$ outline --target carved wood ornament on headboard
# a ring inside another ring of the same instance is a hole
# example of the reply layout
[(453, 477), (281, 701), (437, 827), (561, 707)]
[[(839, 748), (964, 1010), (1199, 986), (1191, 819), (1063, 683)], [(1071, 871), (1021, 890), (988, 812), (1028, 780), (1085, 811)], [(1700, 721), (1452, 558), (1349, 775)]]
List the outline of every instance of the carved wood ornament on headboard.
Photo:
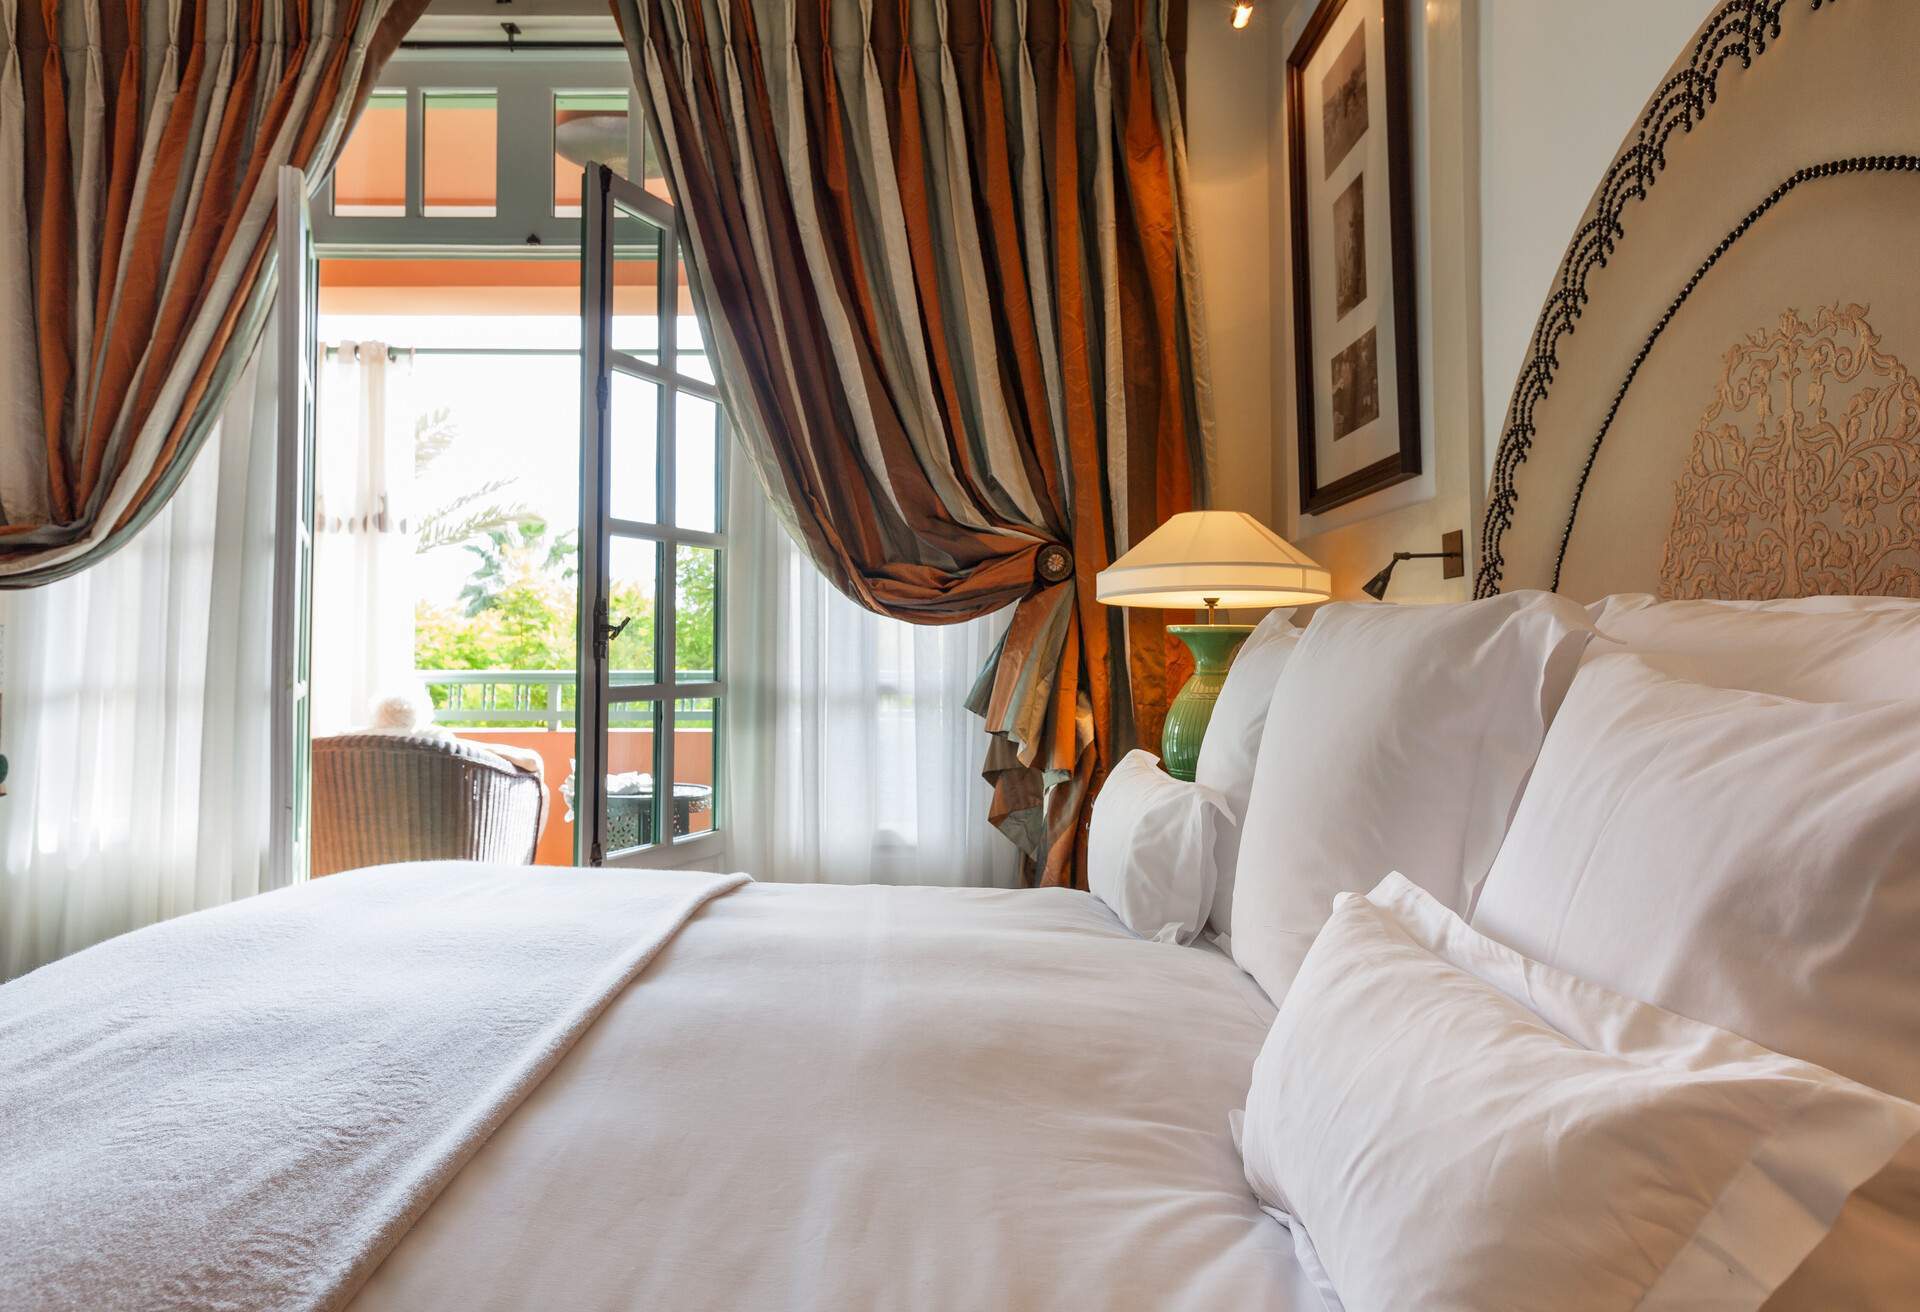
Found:
[(1507, 413), (1482, 530), (1475, 595), (1539, 586), (1585, 598), (1615, 591), (1652, 591), (1666, 596), (1754, 598), (1836, 593), (1920, 595), (1920, 385), (1907, 363), (1920, 359), (1920, 99), (1907, 53), (1920, 48), (1920, 4), (1907, 0), (1731, 0), (1711, 14), (1655, 94), (1604, 176), (1568, 249), (1537, 325)]

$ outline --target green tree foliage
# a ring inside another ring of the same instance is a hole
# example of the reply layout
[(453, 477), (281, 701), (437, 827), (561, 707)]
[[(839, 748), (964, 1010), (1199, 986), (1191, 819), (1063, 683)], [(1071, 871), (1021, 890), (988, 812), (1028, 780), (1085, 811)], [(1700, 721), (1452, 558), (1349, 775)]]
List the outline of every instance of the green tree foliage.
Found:
[[(577, 544), (571, 532), (552, 537), (545, 522), (535, 521), (510, 528), (495, 528), (467, 546), (475, 565), (456, 605), (421, 601), (416, 608), (416, 662), (419, 669), (560, 670), (576, 664)], [(676, 645), (681, 670), (714, 670), (717, 592), (717, 551), (684, 550), (677, 563)], [(609, 610), (615, 621), (632, 620), (609, 648), (614, 670), (649, 672), (654, 670), (655, 610), (651, 589), (625, 580), (612, 587)]]
[[(469, 577), (455, 602), (417, 601), (414, 659), (421, 670), (495, 669), (513, 671), (568, 670), (577, 664), (578, 541), (573, 531), (552, 535), (549, 525), (522, 504), (498, 499), (514, 479), (487, 480), (422, 515), (415, 547), (421, 553), (445, 547), (461, 547), (473, 558)], [(677, 601), (675, 634), (680, 670), (715, 669), (716, 551), (683, 547), (676, 561)], [(631, 620), (609, 649), (614, 670), (653, 673), (655, 666), (655, 610), (651, 580), (616, 581), (608, 599), (612, 621)], [(420, 416), (415, 429), (415, 475), (423, 475), (457, 443), (458, 431), (445, 407)]]
[(676, 563), (677, 576), (675, 629), (678, 668), (683, 671), (716, 669), (715, 652), (717, 601), (716, 550), (684, 547)]
[(503, 595), (551, 581), (566, 584), (577, 579), (577, 544), (571, 532), (550, 539), (548, 525), (537, 517), (515, 525), (492, 528), (464, 546), (476, 561), (460, 597), (470, 618), (497, 607)]

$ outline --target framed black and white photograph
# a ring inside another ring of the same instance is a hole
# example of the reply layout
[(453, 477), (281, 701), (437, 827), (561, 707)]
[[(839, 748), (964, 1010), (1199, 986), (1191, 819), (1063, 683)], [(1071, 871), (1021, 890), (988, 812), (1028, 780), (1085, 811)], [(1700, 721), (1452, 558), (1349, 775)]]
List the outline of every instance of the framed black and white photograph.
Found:
[(1414, 303), (1405, 5), (1394, 0), (1321, 0), (1286, 63), (1300, 506), (1303, 513), (1319, 514), (1418, 475), (1421, 469)]

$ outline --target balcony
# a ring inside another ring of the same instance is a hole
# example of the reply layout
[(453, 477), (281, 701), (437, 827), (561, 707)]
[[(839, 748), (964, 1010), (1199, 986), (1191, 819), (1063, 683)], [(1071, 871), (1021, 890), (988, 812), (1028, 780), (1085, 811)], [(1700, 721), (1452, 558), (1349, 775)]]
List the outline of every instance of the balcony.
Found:
[[(526, 748), (541, 755), (549, 797), (548, 818), (535, 854), (538, 864), (572, 865), (575, 831), (560, 790), (572, 770), (575, 747), (575, 673), (571, 670), (521, 671), (517, 670), (417, 670), (435, 705), (435, 722), (464, 740)], [(610, 775), (653, 771), (655, 711), (651, 704), (626, 703), (610, 706), (608, 757)], [(712, 711), (681, 709), (676, 715), (674, 748), (676, 783), (712, 787), (714, 757)], [(616, 683), (651, 682), (650, 672), (618, 670), (613, 677)], [(711, 671), (682, 671), (682, 682), (711, 681)], [(692, 817), (693, 831), (712, 827), (711, 811)]]

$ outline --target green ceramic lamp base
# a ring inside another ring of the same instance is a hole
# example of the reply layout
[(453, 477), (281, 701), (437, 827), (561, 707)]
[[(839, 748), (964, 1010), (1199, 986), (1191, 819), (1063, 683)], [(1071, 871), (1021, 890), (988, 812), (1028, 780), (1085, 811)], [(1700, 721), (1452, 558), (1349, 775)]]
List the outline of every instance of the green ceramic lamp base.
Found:
[(1167, 713), (1162, 736), (1162, 766), (1170, 776), (1187, 781), (1193, 781), (1201, 746), (1216, 701), (1237, 650), (1252, 631), (1253, 626), (1233, 624), (1170, 624), (1167, 629), (1182, 640), (1195, 657), (1195, 671), (1178, 693)]

